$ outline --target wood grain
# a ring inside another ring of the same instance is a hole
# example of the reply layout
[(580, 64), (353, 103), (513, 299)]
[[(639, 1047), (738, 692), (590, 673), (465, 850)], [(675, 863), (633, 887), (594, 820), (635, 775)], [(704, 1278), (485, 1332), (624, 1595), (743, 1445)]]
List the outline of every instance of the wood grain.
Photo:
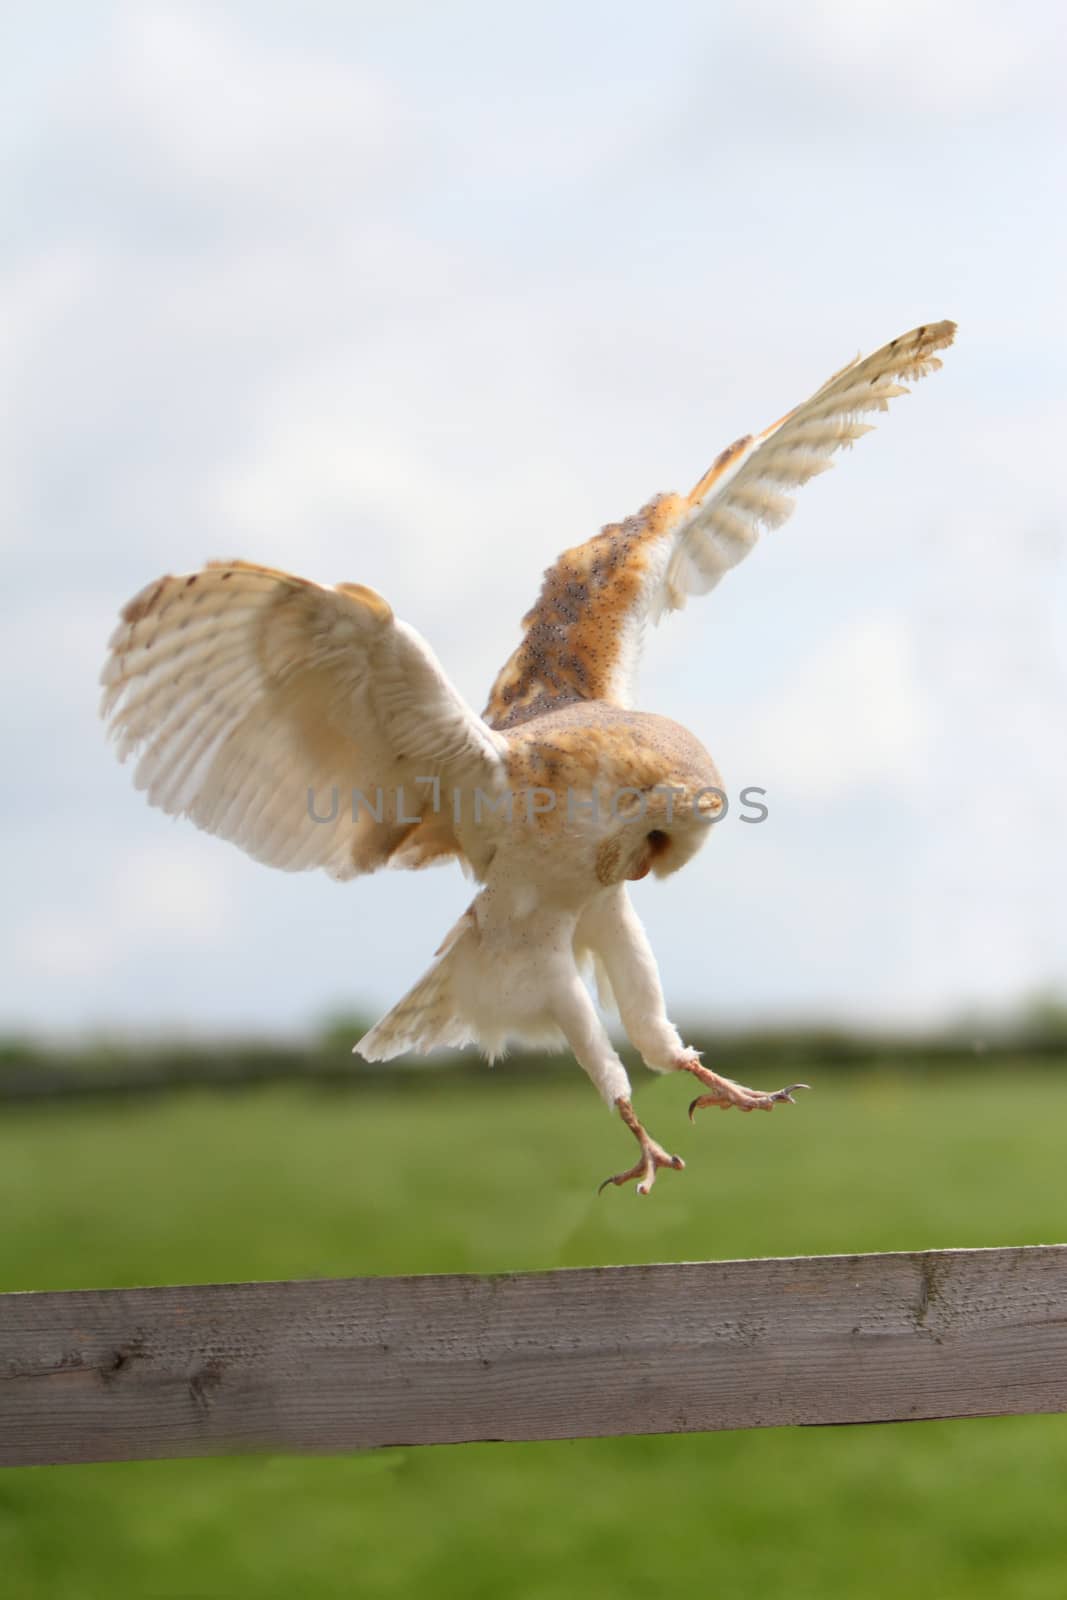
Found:
[(425, 1276), (0, 1295), (0, 1464), (11, 1465), (210, 1455), (258, 1450), (323, 1452), (479, 1440), (522, 1440), (1067, 1411), (1067, 1246), (1042, 1247), (615, 1267), (493, 1277)]

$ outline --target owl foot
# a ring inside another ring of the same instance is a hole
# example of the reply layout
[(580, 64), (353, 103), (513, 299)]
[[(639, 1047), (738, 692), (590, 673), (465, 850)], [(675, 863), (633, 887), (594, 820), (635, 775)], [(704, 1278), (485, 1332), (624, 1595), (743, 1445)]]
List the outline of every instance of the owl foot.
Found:
[(632, 1180), (638, 1179), (636, 1191), (641, 1196), (648, 1195), (654, 1184), (657, 1170), (663, 1167), (681, 1171), (686, 1166), (681, 1157), (669, 1154), (655, 1141), (650, 1137), (634, 1113), (631, 1102), (624, 1097), (614, 1102), (623, 1121), (637, 1139), (641, 1148), (641, 1158), (635, 1166), (628, 1170), (605, 1179), (598, 1187), (598, 1194), (609, 1185), (620, 1186)]
[(687, 1051), (676, 1063), (678, 1070), (688, 1071), (709, 1090), (692, 1101), (689, 1107), (689, 1120), (693, 1120), (695, 1111), (706, 1106), (716, 1106), (725, 1111), (734, 1106), (746, 1113), (756, 1109), (770, 1111), (777, 1103), (794, 1103), (793, 1096), (795, 1091), (810, 1088), (805, 1083), (796, 1083), (773, 1092), (768, 1092), (751, 1089), (722, 1076), (701, 1065), (697, 1051)]

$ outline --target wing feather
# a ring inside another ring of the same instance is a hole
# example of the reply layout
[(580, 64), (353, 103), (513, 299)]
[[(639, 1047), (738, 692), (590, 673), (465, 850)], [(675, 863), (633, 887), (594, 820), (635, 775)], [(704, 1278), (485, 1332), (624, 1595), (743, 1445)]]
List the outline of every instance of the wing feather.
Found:
[[(428, 646), (374, 591), (352, 584), (326, 588), (271, 569), (240, 562), (213, 563), (198, 573), (158, 580), (129, 602), (114, 633), (102, 674), (102, 710), (121, 760), (136, 755), (135, 781), (152, 804), (233, 842), (257, 859), (290, 871), (321, 867), (342, 878), (373, 869), (388, 859), (412, 832), (400, 809), (400, 791), (412, 815), (432, 797), (431, 777), (450, 788), (478, 783), (488, 791), (503, 781), (505, 741), (476, 716), (451, 686)], [(367, 798), (353, 816), (353, 790)]]
[(523, 620), (524, 637), (494, 682), (484, 716), (491, 726), (504, 729), (567, 703), (596, 699), (629, 705), (646, 623), (683, 606), (690, 595), (706, 593), (754, 547), (762, 531), (780, 526), (794, 511), (793, 491), (833, 465), (833, 456), (872, 430), (863, 417), (886, 410), (891, 399), (908, 392), (906, 385), (941, 367), (937, 352), (952, 344), (956, 324), (947, 321), (920, 327), (837, 372), (805, 402), (756, 436), (744, 436), (722, 452), (689, 496), (658, 496), (636, 515), (562, 554), (546, 573), (539, 600)]
[(839, 371), (801, 405), (760, 434), (741, 440), (722, 455), (688, 497), (688, 512), (675, 531), (675, 547), (666, 568), (662, 588), (651, 600), (651, 615), (683, 607), (689, 595), (707, 592), (754, 547), (761, 531), (779, 526), (792, 514), (794, 501), (782, 491), (799, 487), (832, 465), (832, 456), (872, 430), (862, 416), (887, 410), (890, 399), (910, 392), (902, 380), (915, 381), (942, 366), (936, 352), (951, 344), (956, 330), (952, 321), (923, 326), (897, 339), (865, 359), (858, 359)]

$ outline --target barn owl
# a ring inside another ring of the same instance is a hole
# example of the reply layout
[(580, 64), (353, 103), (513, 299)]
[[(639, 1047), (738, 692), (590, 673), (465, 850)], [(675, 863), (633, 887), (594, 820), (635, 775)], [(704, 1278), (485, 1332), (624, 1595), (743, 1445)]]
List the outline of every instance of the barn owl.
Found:
[(870, 430), (861, 420), (941, 364), (936, 353), (952, 343), (956, 326), (943, 322), (918, 328), (844, 368), (779, 422), (724, 449), (688, 495), (667, 494), (558, 557), (480, 716), (458, 694), (425, 641), (374, 590), (352, 582), (327, 587), (241, 560), (216, 561), (191, 574), (161, 577), (125, 605), (102, 673), (104, 714), (121, 759), (137, 754), (135, 781), (151, 804), (235, 843), (255, 859), (285, 870), (323, 869), (338, 878), (456, 858), (481, 889), (441, 944), (428, 971), (355, 1048), (369, 1061), (475, 1042), (491, 1060), (511, 1041), (568, 1048), (637, 1141), (638, 1161), (604, 1181), (650, 1193), (658, 1171), (685, 1165), (650, 1136), (634, 1110), (630, 1081), (582, 976), (590, 968), (644, 1062), (653, 1072), (685, 1072), (702, 1088), (688, 1112), (707, 1107), (772, 1110), (804, 1084), (764, 1093), (713, 1072), (669, 1022), (653, 952), (628, 897), (628, 882), (677, 872), (704, 843), (723, 802), (720, 775), (699, 739), (671, 719), (635, 709), (634, 678), (647, 623), (707, 592), (794, 508), (787, 493), (830, 465), (832, 455)]

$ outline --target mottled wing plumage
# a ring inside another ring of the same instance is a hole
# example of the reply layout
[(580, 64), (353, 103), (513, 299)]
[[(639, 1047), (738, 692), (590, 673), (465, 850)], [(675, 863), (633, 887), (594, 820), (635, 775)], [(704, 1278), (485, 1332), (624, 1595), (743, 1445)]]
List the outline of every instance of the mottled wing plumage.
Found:
[(872, 430), (860, 417), (888, 409), (889, 399), (909, 392), (903, 380), (915, 381), (942, 366), (935, 352), (952, 344), (956, 324), (947, 321), (923, 326), (895, 340), (864, 360), (856, 359), (826, 382), (811, 398), (757, 436), (743, 438), (721, 454), (688, 498), (689, 514), (677, 525), (675, 546), (666, 568), (664, 582), (652, 605), (652, 615), (683, 607), (689, 595), (706, 593), (752, 549), (761, 531), (779, 526), (791, 515), (795, 503), (787, 491), (800, 486), (832, 465), (832, 455)]
[[(435, 774), (445, 782), (479, 781), (489, 787), (501, 777), (503, 741), (481, 722), (453, 689), (429, 648), (374, 591), (353, 584), (326, 588), (265, 567), (221, 561), (191, 575), (166, 577), (142, 590), (125, 608), (103, 670), (103, 712), (122, 758), (137, 754), (136, 782), (153, 804), (237, 844), (255, 859), (289, 870), (322, 867), (341, 878), (381, 866), (411, 832), (398, 802), (403, 787), (413, 816), (431, 787), (416, 780)], [(382, 821), (359, 805), (353, 818), (352, 790), (359, 790), (375, 808), (381, 787)]]
[(753, 548), (762, 529), (779, 526), (795, 506), (789, 492), (832, 465), (832, 455), (871, 430), (861, 417), (887, 409), (890, 398), (909, 392), (902, 380), (915, 380), (941, 367), (936, 352), (952, 343), (956, 324), (945, 322), (921, 327), (839, 371), (808, 400), (760, 434), (741, 438), (721, 453), (689, 496), (665, 495), (651, 501), (641, 512), (563, 554), (546, 573), (539, 600), (523, 620), (524, 636), (494, 683), (484, 715), (492, 726), (507, 729), (544, 712), (587, 699), (630, 705), (645, 623), (685, 604), (689, 595), (706, 593)]
[(492, 727), (504, 729), (577, 701), (604, 700), (621, 705), (630, 705), (631, 683), (651, 596), (659, 589), (670, 552), (672, 531), (689, 507), (679, 496), (667, 495), (655, 498), (642, 511), (619, 524), (609, 525), (589, 541), (564, 552), (545, 574), (539, 599), (523, 619), (524, 637), (495, 680), (483, 715)]

